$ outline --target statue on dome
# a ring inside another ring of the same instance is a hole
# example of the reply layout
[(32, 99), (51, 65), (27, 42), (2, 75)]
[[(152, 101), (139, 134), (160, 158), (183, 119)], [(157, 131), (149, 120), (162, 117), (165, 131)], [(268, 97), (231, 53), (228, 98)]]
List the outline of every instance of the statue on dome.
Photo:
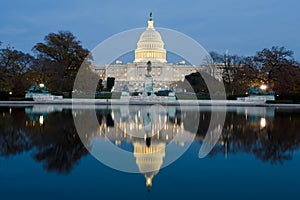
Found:
[(150, 21), (154, 20), (152, 18), (152, 12), (150, 12)]

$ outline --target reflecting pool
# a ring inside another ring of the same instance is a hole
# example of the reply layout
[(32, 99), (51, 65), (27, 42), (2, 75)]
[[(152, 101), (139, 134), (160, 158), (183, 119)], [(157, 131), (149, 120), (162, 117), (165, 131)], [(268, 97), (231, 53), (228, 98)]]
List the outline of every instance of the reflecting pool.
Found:
[(259, 199), (263, 198), (274, 199), (298, 199), (300, 195), (300, 108), (250, 107), (182, 107), (118, 106), (78, 107), (55, 105), (37, 105), (28, 107), (17, 106), (7, 107), (0, 107), (0, 199), (7, 199), (167, 199)]

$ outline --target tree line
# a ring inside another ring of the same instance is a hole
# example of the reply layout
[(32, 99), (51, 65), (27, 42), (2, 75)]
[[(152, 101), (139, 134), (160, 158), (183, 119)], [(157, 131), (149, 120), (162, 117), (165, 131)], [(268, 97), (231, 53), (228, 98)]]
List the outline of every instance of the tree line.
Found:
[[(44, 83), (51, 92), (57, 94), (65, 94), (65, 96), (70, 96), (76, 75), (81, 65), (85, 60), (87, 73), (93, 73), (89, 67), (93, 59), (88, 49), (83, 47), (80, 41), (70, 31), (60, 31), (57, 33), (50, 33), (46, 35), (43, 42), (39, 42), (33, 46), (31, 54), (22, 52), (10, 46), (0, 46), (0, 92), (9, 92), (16, 96), (23, 96), (28, 88), (35, 83)], [(262, 84), (268, 85), (277, 95), (300, 94), (300, 78), (299, 63), (294, 58), (294, 53), (284, 47), (276, 47), (267, 48), (257, 52), (254, 56), (223, 55), (216, 52), (210, 52), (212, 59), (221, 67), (223, 81), (228, 95), (241, 95), (246, 93), (248, 87), (257, 87)], [(206, 91), (203, 81), (200, 74), (185, 77), (187, 80), (192, 79), (197, 91), (201, 92)], [(99, 83), (98, 89), (103, 90), (101, 83)], [(98, 78), (96, 74), (94, 78)]]
[[(45, 36), (44, 41), (34, 45), (32, 49), (32, 54), (25, 53), (21, 51), (17, 50), (10, 46), (5, 47), (0, 49), (0, 90), (3, 92), (10, 92), (16, 96), (24, 96), (26, 90), (35, 83), (44, 83), (51, 93), (64, 94), (68, 97), (72, 91), (74, 80), (79, 69), (84, 61), (89, 65), (93, 59), (88, 49), (84, 48), (81, 43), (71, 32), (65, 31), (61, 31), (57, 33), (51, 33)], [(87, 66), (88, 73), (93, 73)]]
[(294, 58), (294, 52), (283, 47), (274, 46), (269, 49), (266, 48), (258, 52), (253, 56), (244, 57), (236, 55), (222, 55), (215, 52), (210, 53), (213, 60), (217, 63), (222, 63), (222, 76), (227, 94), (232, 95), (240, 95), (245, 93), (249, 87), (258, 87), (262, 85), (267, 85), (269, 89), (274, 91), (278, 95), (283, 95), (300, 93), (300, 71), (299, 69), (300, 65)]

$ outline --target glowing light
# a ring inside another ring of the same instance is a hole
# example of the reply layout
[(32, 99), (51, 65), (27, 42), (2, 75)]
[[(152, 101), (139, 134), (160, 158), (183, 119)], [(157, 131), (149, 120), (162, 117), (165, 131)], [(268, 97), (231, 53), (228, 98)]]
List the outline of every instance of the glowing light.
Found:
[(266, 90), (267, 89), (267, 85), (261, 85), (260, 88), (262, 90)]
[(146, 186), (152, 186), (152, 179), (148, 177), (146, 179)]
[(265, 118), (261, 118), (260, 120), (260, 124), (261, 128), (265, 128), (267, 124), (266, 119)]
[(9, 95), (12, 95), (14, 93), (10, 92), (9, 91)]
[(42, 83), (40, 83), (39, 86), (40, 87), (42, 88), (46, 86)]
[(42, 125), (43, 125), (44, 121), (44, 119), (43, 115), (40, 115), (39, 118), (39, 124)]

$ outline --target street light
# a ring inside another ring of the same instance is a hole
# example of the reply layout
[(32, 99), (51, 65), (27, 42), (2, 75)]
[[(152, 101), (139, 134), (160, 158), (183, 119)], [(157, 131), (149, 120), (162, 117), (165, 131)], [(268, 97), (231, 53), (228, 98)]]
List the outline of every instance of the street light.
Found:
[(266, 90), (267, 89), (267, 85), (261, 85), (260, 88), (262, 90)]

